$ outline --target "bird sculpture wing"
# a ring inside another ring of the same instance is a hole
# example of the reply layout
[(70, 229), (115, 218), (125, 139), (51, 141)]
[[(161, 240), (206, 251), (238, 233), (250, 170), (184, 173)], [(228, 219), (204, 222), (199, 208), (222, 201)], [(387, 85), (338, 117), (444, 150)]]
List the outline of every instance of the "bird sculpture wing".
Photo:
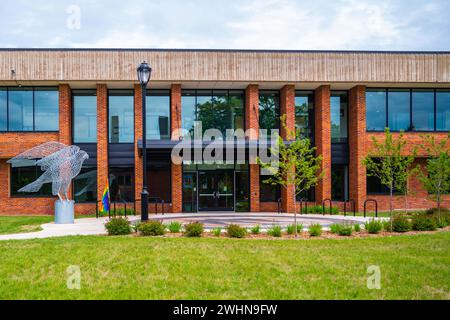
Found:
[[(46, 170), (50, 168), (56, 167), (57, 168), (64, 165), (67, 161), (71, 162), (70, 159), (77, 154), (81, 149), (77, 146), (66, 146), (66, 147), (47, 156), (37, 161), (36, 165), (40, 166), (42, 170)], [(70, 164), (65, 168), (70, 168)]]
[(23, 152), (7, 161), (8, 163), (12, 163), (16, 160), (33, 159), (41, 159), (46, 157), (67, 147), (65, 144), (59, 142), (51, 141), (52, 142), (47, 142), (32, 148), (24, 152)]

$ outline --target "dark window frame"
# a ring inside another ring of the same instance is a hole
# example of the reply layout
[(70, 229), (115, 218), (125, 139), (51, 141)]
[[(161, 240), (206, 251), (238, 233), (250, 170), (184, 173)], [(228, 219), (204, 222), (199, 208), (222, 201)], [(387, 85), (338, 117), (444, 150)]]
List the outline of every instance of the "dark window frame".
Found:
[(276, 127), (267, 129), (268, 128), (261, 128), (268, 130), (267, 134), (268, 136), (266, 137), (270, 138), (270, 130), (272, 129), (276, 129), (281, 130), (281, 100), (281, 94), (280, 90), (263, 89), (258, 91), (258, 131), (261, 130), (260, 119), (261, 121), (260, 112), (261, 114), (260, 106), (261, 106), (260, 102), (261, 98), (260, 98), (263, 93), (276, 94), (276, 95), (278, 99), (278, 109), (275, 110), (275, 117)]
[[(169, 98), (169, 129), (168, 127), (169, 133), (169, 138), (167, 139), (158, 139), (158, 141), (166, 141), (170, 140), (172, 136), (171, 127), (173, 119), (172, 118), (172, 113), (171, 109), (172, 103), (172, 93), (171, 89), (149, 89), (151, 90), (146, 90), (146, 100), (148, 98), (147, 97), (156, 96), (168, 96)], [(150, 106), (147, 102), (146, 107), (146, 113), (148, 112)], [(178, 108), (181, 112), (181, 106), (178, 106)], [(145, 116), (146, 119), (147, 115), (147, 113)], [(148, 124), (146, 128), (148, 129)]]
[[(111, 144), (134, 144), (135, 140), (136, 129), (135, 126), (135, 90), (133, 89), (108, 89), (107, 110), (107, 117), (108, 139), (108, 145)], [(110, 111), (110, 106), (109, 99), (112, 93), (117, 92), (115, 93), (124, 92), (127, 91), (132, 94), (128, 95), (124, 94), (122, 95), (118, 95), (120, 94), (114, 95), (114, 94), (111, 96), (132, 96), (133, 98), (133, 141), (131, 142), (111, 142), (110, 139), (110, 117), (109, 119)], [(109, 153), (109, 148), (108, 151)]]
[[(398, 87), (367, 87), (366, 90), (383, 91), (385, 92), (386, 104), (385, 128), (389, 128), (389, 99), (388, 94), (389, 90), (393, 90), (400, 89), (409, 91), (410, 102), (409, 111), (409, 117), (410, 119), (409, 128), (413, 128), (413, 94), (412, 94), (414, 90), (426, 90), (433, 91), (434, 95), (434, 108), (433, 106), (434, 114), (434, 130), (394, 130), (390, 129), (391, 132), (405, 132), (424, 133), (447, 132), (450, 130), (437, 130), (437, 92), (442, 91), (450, 91), (450, 88), (438, 88), (404, 87), (406, 88)], [(368, 130), (366, 127), (366, 132), (384, 132), (384, 130)]]
[[(59, 107), (59, 88), (54, 86), (22, 86), (18, 87), (8, 86), (1, 86), (0, 89), (5, 90), (6, 92), (6, 109), (7, 113), (6, 124), (6, 130), (0, 130), (0, 133), (54, 133), (60, 131), (59, 116), (60, 112)], [(28, 89), (32, 92), (32, 96), (33, 130), (9, 130), (10, 124), (9, 118), (10, 114), (9, 97), (9, 92), (16, 89), (24, 89), (22, 90)], [(37, 88), (37, 91), (54, 91), (58, 92), (58, 104), (57, 108), (58, 112), (58, 130), (35, 130), (35, 92)]]
[[(296, 90), (295, 93), (294, 102), (296, 97), (304, 96), (308, 96), (308, 105), (310, 102), (309, 98), (311, 97), (313, 106), (312, 110), (312, 114), (311, 118), (308, 111), (308, 118), (309, 116), (308, 123), (309, 129), (311, 133), (311, 137), (308, 137), (313, 147), (315, 144), (315, 108), (316, 110), (315, 101), (315, 91), (313, 90)], [(294, 108), (296, 107), (295, 105)], [(309, 112), (309, 107), (308, 110)]]
[[(71, 91), (71, 117), (72, 121), (71, 126), (72, 127), (71, 134), (72, 134), (71, 139), (73, 144), (87, 144), (96, 145), (98, 142), (98, 137), (96, 134), (96, 142), (76, 142), (74, 141), (75, 133), (75, 123), (74, 118), (75, 120), (74, 96), (93, 96), (92, 93), (95, 92), (95, 96), (97, 100), (96, 109), (96, 113), (97, 111), (98, 105), (98, 101), (97, 90), (95, 89), (77, 89)], [(97, 118), (97, 123), (98, 121), (98, 112), (96, 116)], [(98, 129), (97, 127), (97, 131), (98, 133)], [(108, 118), (108, 113), (107, 116)]]

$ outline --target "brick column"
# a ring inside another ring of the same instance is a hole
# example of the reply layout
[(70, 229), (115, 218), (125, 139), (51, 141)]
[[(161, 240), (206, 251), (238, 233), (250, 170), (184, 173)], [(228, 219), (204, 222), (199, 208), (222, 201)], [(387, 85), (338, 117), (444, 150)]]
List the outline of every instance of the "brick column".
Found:
[[(135, 84), (134, 89), (134, 131), (135, 167), (135, 199), (140, 200), (141, 196), (142, 186), (143, 181), (142, 160), (142, 155), (139, 154), (138, 144), (138, 140), (142, 139), (143, 130), (142, 125), (142, 90), (140, 84)], [(140, 213), (141, 204), (138, 200), (136, 203), (136, 212)]]
[[(177, 141), (179, 140), (179, 135), (175, 131), (181, 127), (181, 84), (172, 84), (171, 89), (171, 100), (170, 113), (171, 117), (170, 121), (171, 133), (171, 139)], [(172, 209), (172, 213), (178, 213), (182, 212), (182, 164), (178, 165), (171, 163), (171, 187)]]
[[(253, 140), (257, 140), (259, 133), (259, 90), (258, 85), (251, 84), (246, 88), (245, 111), (245, 116), (246, 130), (253, 129), (249, 134), (248, 139)], [(260, 212), (260, 186), (259, 182), (260, 178), (260, 170), (259, 165), (255, 164), (249, 164), (250, 194), (250, 212)]]
[(324, 175), (322, 179), (318, 184), (316, 188), (316, 203), (321, 204), (324, 199), (331, 198), (331, 128), (330, 105), (330, 86), (324, 84), (315, 90), (315, 142), (318, 154), (322, 155), (321, 169)]
[(106, 84), (97, 84), (97, 199), (100, 200), (103, 194), (108, 176), (108, 107), (108, 90)]
[[(72, 104), (71, 89), (68, 84), (60, 84), (59, 87), (59, 142), (63, 143), (67, 145), (72, 145)], [(69, 187), (68, 194), (69, 198), (73, 198), (72, 189), (72, 183)]]
[(365, 155), (366, 120), (366, 107), (365, 86), (359, 85), (352, 88), (349, 93), (349, 165), (349, 198), (355, 200), (357, 210), (362, 211), (364, 202), (366, 197), (366, 170), (362, 162)]
[[(285, 116), (285, 127), (281, 123), (281, 136), (284, 140), (289, 141), (295, 140), (295, 85), (285, 85), (282, 89), (280, 93), (280, 112), (281, 116)], [(284, 212), (293, 213), (295, 209), (295, 190), (294, 185), (290, 184), (287, 188), (282, 188), (281, 191), (282, 209)], [(295, 172), (295, 168), (292, 168), (293, 172)]]

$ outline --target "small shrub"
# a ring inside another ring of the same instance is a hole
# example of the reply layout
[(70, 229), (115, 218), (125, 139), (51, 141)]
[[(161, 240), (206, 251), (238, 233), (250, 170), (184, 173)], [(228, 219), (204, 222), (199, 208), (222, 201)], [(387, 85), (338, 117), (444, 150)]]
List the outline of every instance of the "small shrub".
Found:
[(270, 228), (269, 228), (267, 232), (268, 234), (269, 235), (273, 237), (281, 237), (282, 233), (282, 229), (281, 226), (277, 225), (274, 225)]
[(353, 228), (354, 226), (354, 231), (356, 232), (360, 232), (361, 230), (360, 224), (354, 224)]
[(132, 229), (128, 220), (128, 219), (121, 217), (116, 217), (118, 218), (113, 218), (108, 221), (105, 225), (108, 235), (127, 235), (131, 233)]
[(437, 229), (436, 221), (433, 217), (429, 217), (424, 215), (418, 215), (413, 218), (412, 223), (412, 229), (418, 231), (433, 231)]
[(319, 224), (311, 224), (309, 227), (309, 232), (310, 236), (320, 236), (322, 233), (322, 226)]
[(220, 237), (222, 229), (221, 227), (217, 227), (213, 229), (212, 232), (214, 236), (219, 237)]
[(257, 225), (253, 226), (250, 230), (252, 234), (259, 234), (261, 231), (261, 227), (258, 223)]
[(448, 226), (448, 223), (446, 219), (444, 218), (439, 219), (441, 220), (437, 219), (436, 220), (436, 224), (438, 228), (444, 228)]
[[(317, 205), (315, 206), (308, 206), (306, 210), (302, 212), (305, 212), (311, 214), (323, 214), (323, 208), (321, 205)], [(339, 214), (339, 208), (335, 207), (332, 207), (331, 209), (331, 213), (335, 215), (338, 214)], [(329, 206), (326, 206), (325, 209), (325, 213), (328, 214), (329, 214)]]
[(167, 229), (172, 233), (179, 233), (181, 231), (182, 225), (181, 223), (176, 221), (172, 221), (167, 225)]
[(133, 224), (130, 224), (131, 227), (133, 232), (136, 233), (139, 231), (139, 228), (141, 224), (141, 221), (137, 221)]
[(203, 224), (199, 222), (192, 222), (190, 223), (185, 225), (184, 228), (184, 235), (188, 237), (201, 237), (204, 230)]
[(139, 226), (139, 229), (140, 233), (144, 236), (157, 236), (164, 235), (165, 233), (165, 227), (161, 221), (157, 220), (150, 220), (150, 221), (143, 223)]
[(238, 225), (234, 224), (231, 224), (227, 226), (227, 233), (229, 237), (236, 238), (244, 238), (247, 234), (247, 230), (244, 228)]
[(341, 226), (340, 224), (331, 224), (329, 228), (330, 228), (330, 232), (334, 234), (338, 234), (339, 230)]
[(384, 220), (382, 223), (383, 230), (389, 232), (393, 231), (392, 230), (391, 224), (390, 220)]
[(411, 224), (409, 220), (404, 217), (395, 217), (392, 222), (392, 227), (394, 232), (398, 232), (400, 233), (407, 232), (411, 230)]
[(351, 225), (340, 225), (339, 229), (338, 230), (338, 234), (341, 236), (351, 236), (353, 231), (353, 226)]
[[(383, 228), (383, 222), (373, 219), (368, 222), (366, 222), (364, 226), (365, 226), (366, 231), (370, 234), (378, 234)], [(389, 228), (390, 227), (390, 223), (388, 220), (389, 224)]]
[[(288, 225), (286, 229), (287, 234), (291, 235), (295, 233), (295, 228), (293, 224), (292, 225)], [(297, 233), (301, 233), (303, 230), (303, 225), (301, 223), (297, 223)]]

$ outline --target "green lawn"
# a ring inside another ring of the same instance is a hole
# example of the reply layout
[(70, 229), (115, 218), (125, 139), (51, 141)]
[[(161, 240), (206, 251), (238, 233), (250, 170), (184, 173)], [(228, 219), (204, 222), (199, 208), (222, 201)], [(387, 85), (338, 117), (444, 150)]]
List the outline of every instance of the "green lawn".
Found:
[(22, 233), (27, 232), (33, 232), (43, 230), (39, 225), (53, 221), (53, 216), (0, 216), (0, 234)]
[[(343, 240), (238, 240), (221, 238), (217, 239), (108, 237), (103, 236), (54, 238), (50, 239), (0, 242), (0, 299), (213, 299), (444, 299), (450, 299), (450, 232), (443, 233), (405, 236)], [(71, 265), (78, 265), (81, 270), (81, 290), (67, 290), (66, 285), (66, 269)], [(381, 290), (370, 290), (366, 288), (367, 268), (371, 265), (378, 265), (381, 270)]]

